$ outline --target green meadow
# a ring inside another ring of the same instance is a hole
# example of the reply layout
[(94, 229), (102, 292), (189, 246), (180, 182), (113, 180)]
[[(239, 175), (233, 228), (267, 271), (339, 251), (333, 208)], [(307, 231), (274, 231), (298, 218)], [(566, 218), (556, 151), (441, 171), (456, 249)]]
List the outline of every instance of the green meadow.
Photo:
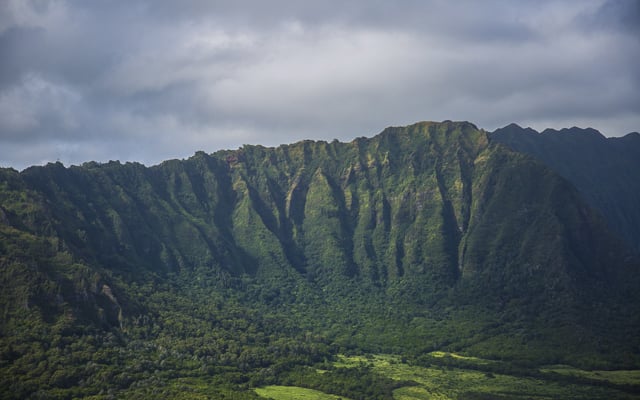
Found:
[[(413, 365), (394, 355), (352, 356), (341, 356), (329, 366), (334, 369), (369, 368), (374, 374), (410, 384), (393, 390), (393, 398), (397, 400), (446, 399), (480, 400), (495, 399), (640, 399), (640, 371), (586, 371), (567, 366), (555, 366), (529, 370), (513, 368), (513, 373), (498, 373), (492, 371), (509, 370), (509, 364), (500, 362), (442, 352), (430, 353), (432, 365)], [(300, 399), (338, 399), (338, 396), (294, 386), (269, 386), (255, 390), (263, 398), (277, 400)], [(316, 373), (320, 374), (328, 372), (319, 368)]]
[(565, 365), (555, 365), (541, 368), (542, 372), (562, 374), (563, 375), (585, 378), (598, 381), (604, 381), (620, 385), (635, 385), (640, 386), (640, 370), (615, 370), (611, 371), (603, 370), (586, 371)]
[(329, 394), (316, 390), (303, 388), (294, 386), (277, 386), (269, 386), (262, 388), (255, 389), (255, 392), (262, 397), (267, 399), (282, 400), (336, 400), (340, 399), (345, 400), (350, 400), (347, 398)]

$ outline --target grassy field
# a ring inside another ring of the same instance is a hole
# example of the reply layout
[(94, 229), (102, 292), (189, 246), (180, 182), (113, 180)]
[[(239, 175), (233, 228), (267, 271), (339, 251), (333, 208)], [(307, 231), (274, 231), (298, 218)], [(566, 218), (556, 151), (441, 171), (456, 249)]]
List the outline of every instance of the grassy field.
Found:
[(267, 386), (265, 387), (255, 389), (255, 392), (260, 396), (266, 399), (281, 400), (336, 400), (340, 399), (345, 400), (350, 400), (346, 398), (324, 393), (320, 391), (309, 389), (293, 386)]
[[(353, 367), (364, 364), (372, 366), (375, 372), (397, 380), (407, 380), (415, 382), (419, 385), (397, 389), (394, 393), (394, 398), (399, 400), (422, 399), (584, 399), (640, 399), (640, 392), (630, 393), (615, 388), (580, 382), (574, 383), (556, 379), (549, 375), (549, 379), (489, 373), (473, 369), (464, 369), (440, 366), (422, 367), (402, 363), (400, 357), (385, 355), (377, 355), (372, 357), (341, 357), (335, 364), (339, 367)], [(620, 384), (631, 384), (637, 378), (640, 371), (603, 371), (591, 372), (571, 369), (572, 374), (578, 371), (587, 374), (581, 377), (595, 376), (599, 379), (610, 379), (610, 382)], [(457, 356), (468, 361), (476, 361), (480, 367), (492, 361)], [(435, 353), (434, 357), (456, 356), (451, 354)]]
[[(353, 368), (361, 366), (368, 366), (376, 373), (395, 380), (411, 382), (416, 384), (398, 388), (392, 393), (395, 400), (420, 400), (424, 399), (447, 400), (474, 400), (577, 399), (640, 399), (640, 371), (587, 371), (561, 365), (548, 366), (539, 370), (514, 370), (514, 374), (494, 372), (508, 365), (499, 361), (494, 361), (441, 352), (435, 352), (430, 355), (435, 362), (429, 366), (410, 365), (397, 355), (341, 356), (333, 363), (332, 368)], [(254, 390), (258, 395), (267, 399), (282, 400), (297, 399), (326, 400), (347, 399), (318, 391), (292, 386), (268, 386)], [(451, 360), (455, 360), (464, 364), (448, 364), (446, 363)], [(318, 374), (328, 371), (317, 370)]]
[(620, 370), (608, 371), (602, 370), (588, 371), (577, 369), (573, 367), (564, 365), (555, 365), (542, 368), (540, 371), (578, 377), (601, 381), (606, 381), (620, 385), (636, 385), (640, 386), (640, 370)]

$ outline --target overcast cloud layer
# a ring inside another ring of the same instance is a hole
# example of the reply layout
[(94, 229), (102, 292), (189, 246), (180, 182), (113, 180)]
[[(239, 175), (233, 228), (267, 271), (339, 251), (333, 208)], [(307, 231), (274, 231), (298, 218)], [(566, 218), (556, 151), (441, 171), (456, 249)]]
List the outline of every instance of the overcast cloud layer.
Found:
[(311, 1), (172, 1), (0, 0), (0, 166), (19, 168), (59, 160), (67, 165), (92, 160), (139, 161), (151, 166), (165, 159), (188, 157), (197, 150), (212, 151), (248, 144), (278, 145), (303, 139), (350, 140), (359, 136), (371, 136), (391, 125), (403, 125), (422, 120), (468, 120), (489, 131), (513, 122), (536, 129), (591, 126), (612, 137), (640, 130), (640, 2), (636, 0), (530, 1)]

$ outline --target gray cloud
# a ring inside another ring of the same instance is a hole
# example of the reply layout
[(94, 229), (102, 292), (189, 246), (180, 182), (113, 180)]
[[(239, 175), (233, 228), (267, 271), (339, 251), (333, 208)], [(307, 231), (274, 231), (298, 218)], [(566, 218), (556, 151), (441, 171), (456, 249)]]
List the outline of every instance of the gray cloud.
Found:
[(420, 120), (467, 119), (488, 130), (514, 122), (541, 130), (547, 127), (592, 126), (611, 136), (640, 129), (640, 40), (638, 3), (632, 0), (542, 1), (407, 1), (400, 3), (361, 0), (316, 2), (282, 1), (122, 1), (106, 2), (27, 0), (7, 0), (0, 7), (0, 165), (20, 168), (59, 159), (67, 164), (95, 160), (135, 160), (150, 164), (191, 155), (197, 150), (213, 151), (249, 143), (275, 145), (307, 138), (349, 140), (357, 136), (372, 135), (389, 125), (407, 124)]

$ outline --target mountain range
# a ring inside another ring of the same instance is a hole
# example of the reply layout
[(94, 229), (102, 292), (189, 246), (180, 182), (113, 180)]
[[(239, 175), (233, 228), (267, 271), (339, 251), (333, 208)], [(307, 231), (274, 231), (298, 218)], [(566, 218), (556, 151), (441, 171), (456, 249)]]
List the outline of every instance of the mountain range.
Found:
[(601, 368), (637, 368), (640, 363), (640, 171), (640, 134), (608, 139), (590, 128), (538, 132), (513, 125), (489, 133), (468, 122), (444, 121), (388, 128), (378, 135), (349, 142), (304, 141), (274, 148), (250, 145), (209, 154), (200, 151), (187, 160), (170, 160), (149, 168), (139, 163), (88, 163), (68, 168), (57, 162), (20, 171), (0, 169), (0, 397), (21, 399), (39, 392), (65, 399), (158, 385), (152, 380), (204, 375), (219, 377), (220, 397), (224, 390), (276, 381), (283, 372), (349, 352), (386, 352), (415, 359), (437, 349), (528, 365), (564, 363)]

